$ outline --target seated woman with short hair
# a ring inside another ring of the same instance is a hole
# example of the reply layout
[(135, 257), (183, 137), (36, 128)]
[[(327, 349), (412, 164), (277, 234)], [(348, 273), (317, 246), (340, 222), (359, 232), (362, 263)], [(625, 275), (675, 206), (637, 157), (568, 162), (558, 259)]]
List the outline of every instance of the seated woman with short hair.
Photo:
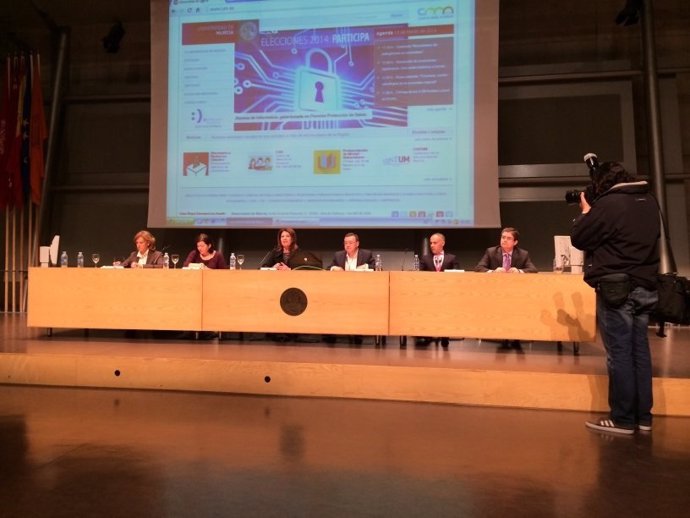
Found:
[(134, 235), (134, 241), (136, 248), (124, 261), (114, 263), (115, 266), (121, 266), (126, 268), (149, 267), (162, 268), (164, 264), (164, 260), (163, 255), (160, 251), (156, 251), (156, 239), (151, 233), (145, 230), (141, 230)]
[(228, 267), (224, 258), (221, 252), (214, 249), (213, 243), (209, 236), (204, 233), (199, 233), (196, 238), (196, 248), (189, 253), (183, 264), (184, 268), (193, 263), (202, 264), (204, 268), (215, 269), (227, 269)]

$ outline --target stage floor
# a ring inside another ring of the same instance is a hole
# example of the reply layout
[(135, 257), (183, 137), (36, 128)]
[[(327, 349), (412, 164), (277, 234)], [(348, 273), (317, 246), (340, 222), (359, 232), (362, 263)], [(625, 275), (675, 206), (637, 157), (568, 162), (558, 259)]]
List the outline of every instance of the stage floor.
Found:
[[(193, 341), (143, 333), (132, 339), (120, 331), (60, 330), (47, 337), (44, 329), (28, 329), (22, 314), (1, 317), (0, 388), (0, 498), (3, 516), (144, 516), (148, 517), (225, 516), (362, 516), (573, 517), (621, 515), (678, 517), (687, 515), (690, 474), (690, 417), (655, 416), (653, 432), (621, 437), (587, 431), (583, 422), (597, 412), (488, 407), (517, 406), (510, 396), (543, 392), (558, 404), (589, 390), (590, 405), (605, 405), (606, 379), (602, 344), (582, 344), (576, 357), (569, 343), (560, 354), (553, 343), (524, 343), (522, 350), (498, 350), (499, 343), (469, 339), (451, 341), (450, 347), (400, 348), (397, 337), (389, 337), (386, 347), (377, 347), (371, 337), (358, 347), (341, 338), (333, 345), (320, 342), (276, 343), (261, 335), (229, 336), (227, 340)], [(672, 328), (667, 339), (651, 338), (661, 408), (671, 394), (664, 382), (683, 384), (689, 377), (689, 329)], [(436, 402), (459, 386), (458, 394), (479, 394), (488, 399), (475, 405), (411, 402), (410, 394)], [(204, 384), (237, 379), (246, 395), (223, 393)], [(272, 386), (289, 388), (282, 395), (314, 395), (322, 397), (277, 397), (260, 391)], [(129, 376), (150, 386), (128, 385), (152, 390), (114, 389)], [(398, 401), (384, 401), (401, 386), (412, 387)], [(272, 383), (264, 384), (265, 368), (275, 373)], [(361, 388), (379, 384), (380, 390), (372, 395)], [(113, 379), (114, 365), (122, 375)], [(174, 385), (182, 377), (188, 385)]]
[[(373, 337), (366, 337), (360, 346), (345, 336), (338, 336), (336, 343), (325, 343), (319, 335), (278, 335), (225, 333), (221, 339), (202, 340), (182, 337), (179, 332), (62, 329), (27, 328), (24, 315), (3, 315), (2, 320), (2, 350), (0, 354), (0, 380), (7, 384), (248, 394), (270, 396), (295, 396), (444, 403), (461, 405), (607, 412), (608, 382), (603, 348), (600, 342), (579, 344), (579, 354), (574, 354), (574, 344), (566, 342), (561, 349), (553, 342), (523, 342), (520, 348), (504, 349), (500, 340), (452, 339), (448, 348), (432, 344), (418, 348), (410, 336), (406, 347), (400, 347), (399, 336), (387, 337), (386, 345), (377, 345)], [(690, 331), (686, 328), (672, 327), (665, 338), (658, 338), (650, 327), (650, 336), (653, 358), (655, 414), (671, 416), (690, 416)]]
[[(579, 355), (573, 355), (573, 343), (563, 343), (563, 350), (559, 351), (555, 342), (523, 342), (520, 350), (501, 348), (501, 341), (452, 338), (448, 349), (433, 344), (417, 348), (410, 336), (405, 348), (400, 348), (398, 336), (387, 337), (385, 346), (376, 346), (373, 337), (364, 337), (362, 345), (354, 345), (347, 336), (338, 336), (335, 344), (325, 343), (320, 336), (310, 335), (297, 336), (288, 341), (278, 341), (264, 334), (247, 333), (242, 336), (237, 333), (224, 333), (223, 339), (199, 340), (180, 337), (180, 333), (166, 332), (137, 332), (133, 335), (117, 330), (54, 329), (51, 336), (46, 328), (27, 328), (25, 315), (2, 315), (0, 353), (17, 353), (29, 355), (69, 355), (191, 359), (234, 361), (256, 361), (372, 365), (473, 369), (513, 371), (590, 374), (606, 375), (605, 354), (601, 342), (579, 344)], [(672, 326), (666, 328), (667, 338), (657, 337), (653, 327), (649, 332), (655, 378), (690, 378), (690, 327)]]
[(538, 517), (685, 517), (690, 503), (690, 418), (656, 418), (653, 433), (621, 437), (589, 432), (583, 424), (588, 415), (578, 412), (522, 410), (411, 403), (146, 391), (0, 386), (0, 515), (7, 518), (60, 517), (110, 517), (147, 518), (247, 516), (276, 517), (465, 517), (469, 518)]

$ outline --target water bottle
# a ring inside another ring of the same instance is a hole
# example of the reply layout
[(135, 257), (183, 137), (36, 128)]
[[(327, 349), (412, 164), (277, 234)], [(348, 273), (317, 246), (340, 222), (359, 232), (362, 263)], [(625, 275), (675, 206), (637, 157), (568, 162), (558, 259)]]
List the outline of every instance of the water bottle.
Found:
[(231, 253), (229, 260), (229, 269), (231, 270), (235, 270), (236, 268), (236, 257), (234, 253), (235, 252)]
[(164, 265), (163, 263), (163, 268), (167, 269), (169, 268), (170, 260), (169, 254), (166, 251), (163, 257)]
[(68, 256), (66, 251), (63, 251), (60, 257), (60, 266), (64, 268), (68, 267)]
[(382, 263), (381, 256), (380, 254), (376, 254), (375, 259), (375, 271), (382, 271)]
[(82, 252), (80, 251), (77, 256), (77, 267), (81, 268), (84, 267), (84, 257)]
[(415, 254), (413, 260), (413, 271), (419, 271), (420, 269), (420, 260), (418, 254)]

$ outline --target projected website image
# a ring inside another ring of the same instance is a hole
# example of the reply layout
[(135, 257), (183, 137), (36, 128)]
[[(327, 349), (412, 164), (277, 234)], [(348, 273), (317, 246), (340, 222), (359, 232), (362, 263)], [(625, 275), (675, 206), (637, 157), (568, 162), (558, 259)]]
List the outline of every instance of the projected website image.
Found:
[(407, 126), (407, 106), (381, 105), (376, 96), (377, 78), (375, 45), (378, 31), (373, 27), (344, 27), (341, 28), (280, 31), (261, 33), (251, 40), (237, 43), (235, 55), (235, 130), (285, 130), (398, 126)]
[(169, 86), (165, 100), (168, 117), (165, 169), (165, 224), (172, 226), (242, 226), (267, 228), (286, 224), (307, 227), (371, 227), (474, 226), (478, 171), (475, 164), (475, 95), (474, 2), (465, 3), (449, 0), (440, 7), (428, 0), (385, 0), (368, 6), (357, 0), (339, 0), (322, 5), (302, 0), (264, 0), (257, 2), (209, 0), (206, 6), (184, 8), (169, 20)]

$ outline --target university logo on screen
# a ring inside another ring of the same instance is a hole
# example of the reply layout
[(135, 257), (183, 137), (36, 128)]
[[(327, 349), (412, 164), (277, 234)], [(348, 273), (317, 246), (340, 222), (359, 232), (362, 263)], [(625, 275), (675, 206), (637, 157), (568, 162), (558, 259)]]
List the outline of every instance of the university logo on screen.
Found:
[(316, 150), (314, 153), (314, 174), (339, 174), (341, 171), (341, 150)]
[(447, 6), (425, 7), (421, 7), (417, 9), (417, 15), (421, 18), (433, 18), (450, 17), (454, 16), (454, 8), (448, 4)]
[(398, 166), (407, 165), (411, 164), (411, 157), (408, 155), (397, 155), (393, 156), (387, 157), (382, 160), (384, 165), (391, 166)]

